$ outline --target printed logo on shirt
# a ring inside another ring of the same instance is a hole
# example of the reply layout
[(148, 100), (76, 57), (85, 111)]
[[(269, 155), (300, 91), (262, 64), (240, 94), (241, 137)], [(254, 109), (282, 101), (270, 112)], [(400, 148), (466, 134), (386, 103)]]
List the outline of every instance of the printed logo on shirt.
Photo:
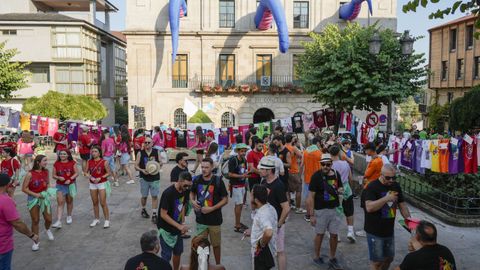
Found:
[(337, 190), (338, 186), (337, 180), (335, 179), (331, 179), (333, 180), (328, 180), (324, 182), (324, 201), (332, 201), (336, 200), (336, 196), (334, 196), (327, 192), (327, 188), (326, 185), (332, 186), (334, 190)]
[(474, 145), (472, 144), (466, 144), (466, 155), (467, 159), (472, 159), (473, 157)]
[(140, 263), (136, 268), (135, 270), (148, 270), (148, 267), (144, 265), (144, 262), (140, 262)]
[(445, 259), (441, 257), (439, 257), (439, 266), (440, 266), (439, 270), (452, 270), (454, 269), (451, 263)]
[(184, 206), (185, 195), (181, 197), (176, 199), (175, 202), (175, 209), (173, 215), (173, 219), (178, 222), (181, 222), (183, 217), (181, 214)]
[[(388, 203), (384, 205), (381, 210), (381, 218), (385, 219), (389, 219), (397, 217), (396, 216), (396, 212), (397, 204), (395, 203)], [(386, 196), (388, 192), (381, 192), (381, 194), (382, 198)]]
[(214, 205), (213, 203), (214, 185), (205, 185), (199, 184), (197, 189), (198, 199), (201, 202), (203, 202), (203, 206), (208, 207), (210, 207)]

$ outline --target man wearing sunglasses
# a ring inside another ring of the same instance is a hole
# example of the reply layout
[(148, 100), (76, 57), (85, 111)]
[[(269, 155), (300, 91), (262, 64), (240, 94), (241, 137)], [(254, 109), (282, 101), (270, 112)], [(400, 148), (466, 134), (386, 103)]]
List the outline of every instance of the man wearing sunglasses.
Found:
[(342, 269), (336, 258), (336, 252), (338, 241), (338, 233), (341, 223), (340, 218), (335, 209), (340, 205), (339, 196), (344, 192), (340, 174), (332, 169), (332, 159), (330, 154), (323, 154), (321, 160), (321, 169), (313, 174), (309, 187), (309, 194), (307, 200), (307, 210), (310, 217), (311, 225), (315, 227), (316, 236), (314, 240), (315, 248), (315, 254), (314, 263), (318, 265), (324, 264), (324, 259), (320, 256), (320, 252), (323, 238), (326, 231), (330, 232), (330, 245), (329, 267), (335, 269)]
[(410, 217), (410, 213), (404, 199), (400, 186), (396, 181), (396, 169), (394, 165), (390, 164), (386, 164), (382, 166), (381, 175), (378, 180), (372, 181), (364, 191), (365, 195), (365, 223), (364, 228), (367, 234), (367, 238), (369, 250), (369, 254), (371, 265), (371, 269), (388, 269), (394, 257), (395, 246), (394, 245), (394, 225), (397, 207), (399, 208), (402, 215), (405, 219)]

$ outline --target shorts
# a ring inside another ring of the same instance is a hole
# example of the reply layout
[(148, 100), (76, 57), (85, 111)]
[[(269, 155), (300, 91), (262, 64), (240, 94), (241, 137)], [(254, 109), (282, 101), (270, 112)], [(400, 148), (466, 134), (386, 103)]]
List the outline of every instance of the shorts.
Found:
[(208, 225), (206, 229), (201, 233), (198, 233), (198, 226), (197, 229), (197, 235), (200, 235), (206, 238), (209, 237), (210, 242), (213, 248), (222, 246), (221, 245), (221, 227), (219, 224), (218, 226)]
[(11, 250), (4, 253), (0, 254), (0, 269), (5, 270), (12, 270), (11, 265), (13, 254), (14, 249), (11, 249)]
[(152, 197), (158, 197), (160, 188), (160, 180), (149, 182), (141, 178), (140, 179), (140, 188), (141, 196), (144, 198), (148, 197), (149, 194), (149, 192)]
[(105, 182), (101, 183), (93, 184), (95, 183), (89, 183), (89, 189), (92, 190), (101, 190), (106, 188), (105, 186)]
[[(56, 185), (57, 191), (58, 192), (60, 192), (64, 195), (62, 196), (70, 195), (69, 185), (56, 184), (58, 185)], [(77, 184), (75, 183), (71, 183), (75, 185)]]
[(33, 153), (28, 153), (26, 154), (19, 154), (19, 158), (33, 157)]
[(205, 151), (204, 149), (198, 149), (197, 151), (196, 149), (196, 154), (203, 155)]
[(120, 158), (120, 164), (123, 165), (128, 165), (130, 160), (130, 154), (128, 153), (122, 153), (122, 154)]
[(246, 192), (245, 187), (232, 187), (232, 198), (236, 206), (237, 205), (243, 205), (244, 201), (244, 197)]
[(285, 238), (285, 224), (280, 227), (282, 228), (278, 228), (277, 232), (276, 247), (276, 251), (279, 252), (284, 252), (285, 248), (284, 242)]
[(394, 236), (388, 237), (380, 237), (367, 233), (367, 238), (369, 254), (370, 261), (377, 262), (382, 262), (389, 258), (393, 258), (395, 254)]
[(299, 173), (291, 173), (289, 174), (288, 183), (289, 191), (292, 192), (301, 192), (302, 190), (302, 181)]
[(115, 161), (114, 156), (108, 156), (110, 157), (104, 156), (103, 159), (106, 160), (109, 166), (112, 173), (115, 171)]
[(86, 154), (80, 154), (81, 159), (87, 161), (90, 159), (90, 154), (88, 153)]
[(349, 217), (354, 215), (354, 207), (353, 196), (351, 196), (347, 199), (342, 201), (342, 203), (343, 211), (346, 217)]
[(248, 178), (248, 182), (249, 190), (251, 191), (253, 190), (253, 186), (256, 184), (260, 184), (261, 180), (260, 182), (260, 178)]
[(168, 262), (170, 262), (172, 255), (179, 256), (183, 253), (184, 248), (183, 247), (183, 240), (184, 239), (179, 236), (177, 237), (177, 241), (172, 249), (163, 239), (161, 235), (160, 237), (161, 254), (161, 258), (162, 258)]
[(336, 211), (336, 209), (321, 209), (319, 210), (314, 210), (316, 219), (315, 233), (318, 234), (324, 234), (326, 230), (327, 231), (331, 234), (338, 234), (339, 228), (341, 224), (340, 218)]

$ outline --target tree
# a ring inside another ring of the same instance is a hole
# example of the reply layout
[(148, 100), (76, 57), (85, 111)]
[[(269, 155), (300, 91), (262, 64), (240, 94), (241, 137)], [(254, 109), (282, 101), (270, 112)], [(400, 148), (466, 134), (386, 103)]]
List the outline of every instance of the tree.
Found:
[(0, 45), (0, 101), (7, 101), (13, 97), (13, 92), (20, 89), (27, 87), (28, 71), (26, 71), (25, 67), (28, 63), (13, 62), (12, 58), (19, 53), (16, 49), (5, 49), (6, 42), (1, 42)]
[(122, 105), (123, 104), (115, 103), (115, 122), (120, 125), (124, 125), (122, 124), (128, 125), (128, 109), (127, 107)]
[(201, 110), (198, 110), (188, 121), (188, 123), (213, 123), (213, 121), (209, 118), (207, 114)]
[(436, 104), (432, 104), (428, 109), (428, 117), (429, 127), (433, 129), (436, 133), (443, 133), (445, 130), (445, 123), (448, 119), (449, 109), (449, 104), (446, 104), (443, 106)]
[(23, 111), (29, 113), (47, 117), (58, 118), (63, 121), (68, 119), (77, 120), (92, 120), (94, 121), (99, 120), (107, 116), (107, 111), (104, 105), (97, 99), (93, 97), (77, 95), (64, 94), (54, 91), (49, 91), (40, 98), (34, 97), (27, 99), (23, 105)]
[[(402, 102), (408, 97), (416, 94), (425, 81), (426, 71), (423, 65), (426, 61), (421, 53), (408, 56), (401, 55), (401, 46), (394, 32), (388, 29), (381, 30), (375, 25), (363, 28), (357, 23), (349, 24), (344, 29), (340, 29), (338, 25), (334, 24), (327, 25), (322, 34), (310, 33), (311, 41), (304, 43), (305, 52), (300, 58), (297, 68), (297, 72), (307, 93), (313, 94), (314, 100), (334, 108), (339, 115), (343, 111), (350, 111), (354, 109), (379, 111), (382, 104), (388, 104), (392, 101), (398, 103)], [(377, 30), (382, 40), (382, 46), (379, 54), (375, 57), (369, 53), (369, 41)]]
[(412, 96), (409, 96), (404, 102), (399, 104), (400, 116), (402, 120), (400, 123), (402, 126), (403, 130), (409, 130), (411, 129), (413, 124), (417, 122), (420, 118), (421, 117), (421, 113), (419, 111), (418, 104), (417, 104)]
[(480, 126), (480, 113), (478, 110), (478, 104), (480, 104), (480, 86), (475, 86), (469, 91), (461, 98), (456, 99), (450, 104), (449, 115), (449, 125), (451, 129), (464, 132), (479, 128)]

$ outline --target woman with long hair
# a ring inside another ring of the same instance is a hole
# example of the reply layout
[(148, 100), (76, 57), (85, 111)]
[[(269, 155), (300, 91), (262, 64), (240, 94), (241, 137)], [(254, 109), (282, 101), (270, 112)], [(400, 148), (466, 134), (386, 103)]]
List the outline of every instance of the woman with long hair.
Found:
[[(26, 175), (22, 187), (23, 192), (28, 195), (27, 201), (32, 223), (31, 228), (32, 232), (39, 236), (39, 230), (40, 214), (42, 214), (44, 218), (44, 223), (47, 235), (49, 240), (53, 241), (54, 237), (50, 229), (52, 218), (49, 197), (46, 193), (49, 187), (49, 173), (46, 167), (47, 165), (47, 157), (43, 155), (39, 155), (34, 159), (32, 168)], [(32, 250), (35, 251), (39, 250), (39, 242), (32, 244)]]
[(204, 155), (206, 150), (208, 146), (208, 142), (205, 134), (204, 134), (201, 126), (197, 126), (196, 129), (195, 137), (196, 141), (195, 145), (190, 148), (191, 149), (196, 149), (196, 161), (193, 170), (191, 171), (194, 175), (195, 174), (198, 167), (201, 163), (203, 160)]
[(114, 139), (110, 137), (110, 133), (107, 129), (103, 131), (103, 136), (101, 144), (101, 153), (103, 153), (103, 158), (110, 167), (110, 173), (112, 174), (114, 182), (114, 185), (118, 187), (119, 185), (116, 170), (115, 161), (115, 157), (116, 147)]
[(54, 228), (62, 228), (62, 221), (61, 223), (65, 203), (66, 201), (67, 207), (67, 213), (66, 224), (72, 224), (73, 200), (76, 195), (76, 183), (75, 181), (79, 173), (77, 168), (77, 164), (73, 159), (69, 151), (65, 150), (60, 150), (57, 152), (58, 156), (57, 161), (54, 163), (53, 168), (52, 178), (56, 180), (57, 196), (57, 221), (51, 226)]
[(181, 266), (180, 270), (225, 270), (225, 267), (221, 265), (214, 265), (209, 263), (210, 243), (208, 239), (200, 235), (193, 238), (191, 244), (192, 248), (190, 258), (190, 264)]
[(91, 149), (91, 159), (87, 163), (87, 175), (86, 175), (90, 182), (89, 187), (93, 206), (94, 214), (94, 219), (90, 225), (90, 227), (94, 227), (100, 223), (99, 216), (99, 203), (101, 205), (105, 219), (104, 224), (104, 228), (109, 228), (110, 225), (109, 220), (109, 211), (106, 198), (108, 193), (110, 189), (109, 187), (110, 183), (108, 182), (107, 177), (111, 174), (109, 165), (106, 160), (102, 159), (102, 150), (97, 146), (93, 146)]
[(161, 151), (164, 149), (165, 145), (165, 141), (163, 132), (159, 126), (155, 126), (154, 129), (155, 134), (154, 135), (152, 138), (153, 142), (153, 148), (157, 149), (157, 150)]
[(135, 183), (132, 172), (129, 168), (129, 164), (131, 157), (131, 153), (132, 143), (130, 135), (126, 126), (122, 126), (121, 131), (121, 135), (120, 144), (119, 142), (118, 148), (121, 154), (120, 159), (120, 167), (121, 165), (120, 171), (125, 171), (129, 177), (129, 181), (125, 182), (128, 184), (133, 184)]
[(15, 153), (13, 149), (8, 147), (3, 149), (2, 154), (3, 160), (0, 164), (0, 171), (5, 174), (6, 174), (10, 177), (11, 181), (7, 188), (7, 192), (10, 197), (13, 197), (15, 190), (15, 189), (19, 184), (19, 175), (20, 163), (17, 159), (13, 158), (15, 157)]
[(19, 156), (22, 166), (23, 167), (25, 171), (27, 171), (31, 170), (31, 166), (33, 158), (35, 143), (33, 139), (33, 137), (28, 130), (24, 130), (21, 135), (21, 138), (18, 140), (17, 145), (17, 152)]

